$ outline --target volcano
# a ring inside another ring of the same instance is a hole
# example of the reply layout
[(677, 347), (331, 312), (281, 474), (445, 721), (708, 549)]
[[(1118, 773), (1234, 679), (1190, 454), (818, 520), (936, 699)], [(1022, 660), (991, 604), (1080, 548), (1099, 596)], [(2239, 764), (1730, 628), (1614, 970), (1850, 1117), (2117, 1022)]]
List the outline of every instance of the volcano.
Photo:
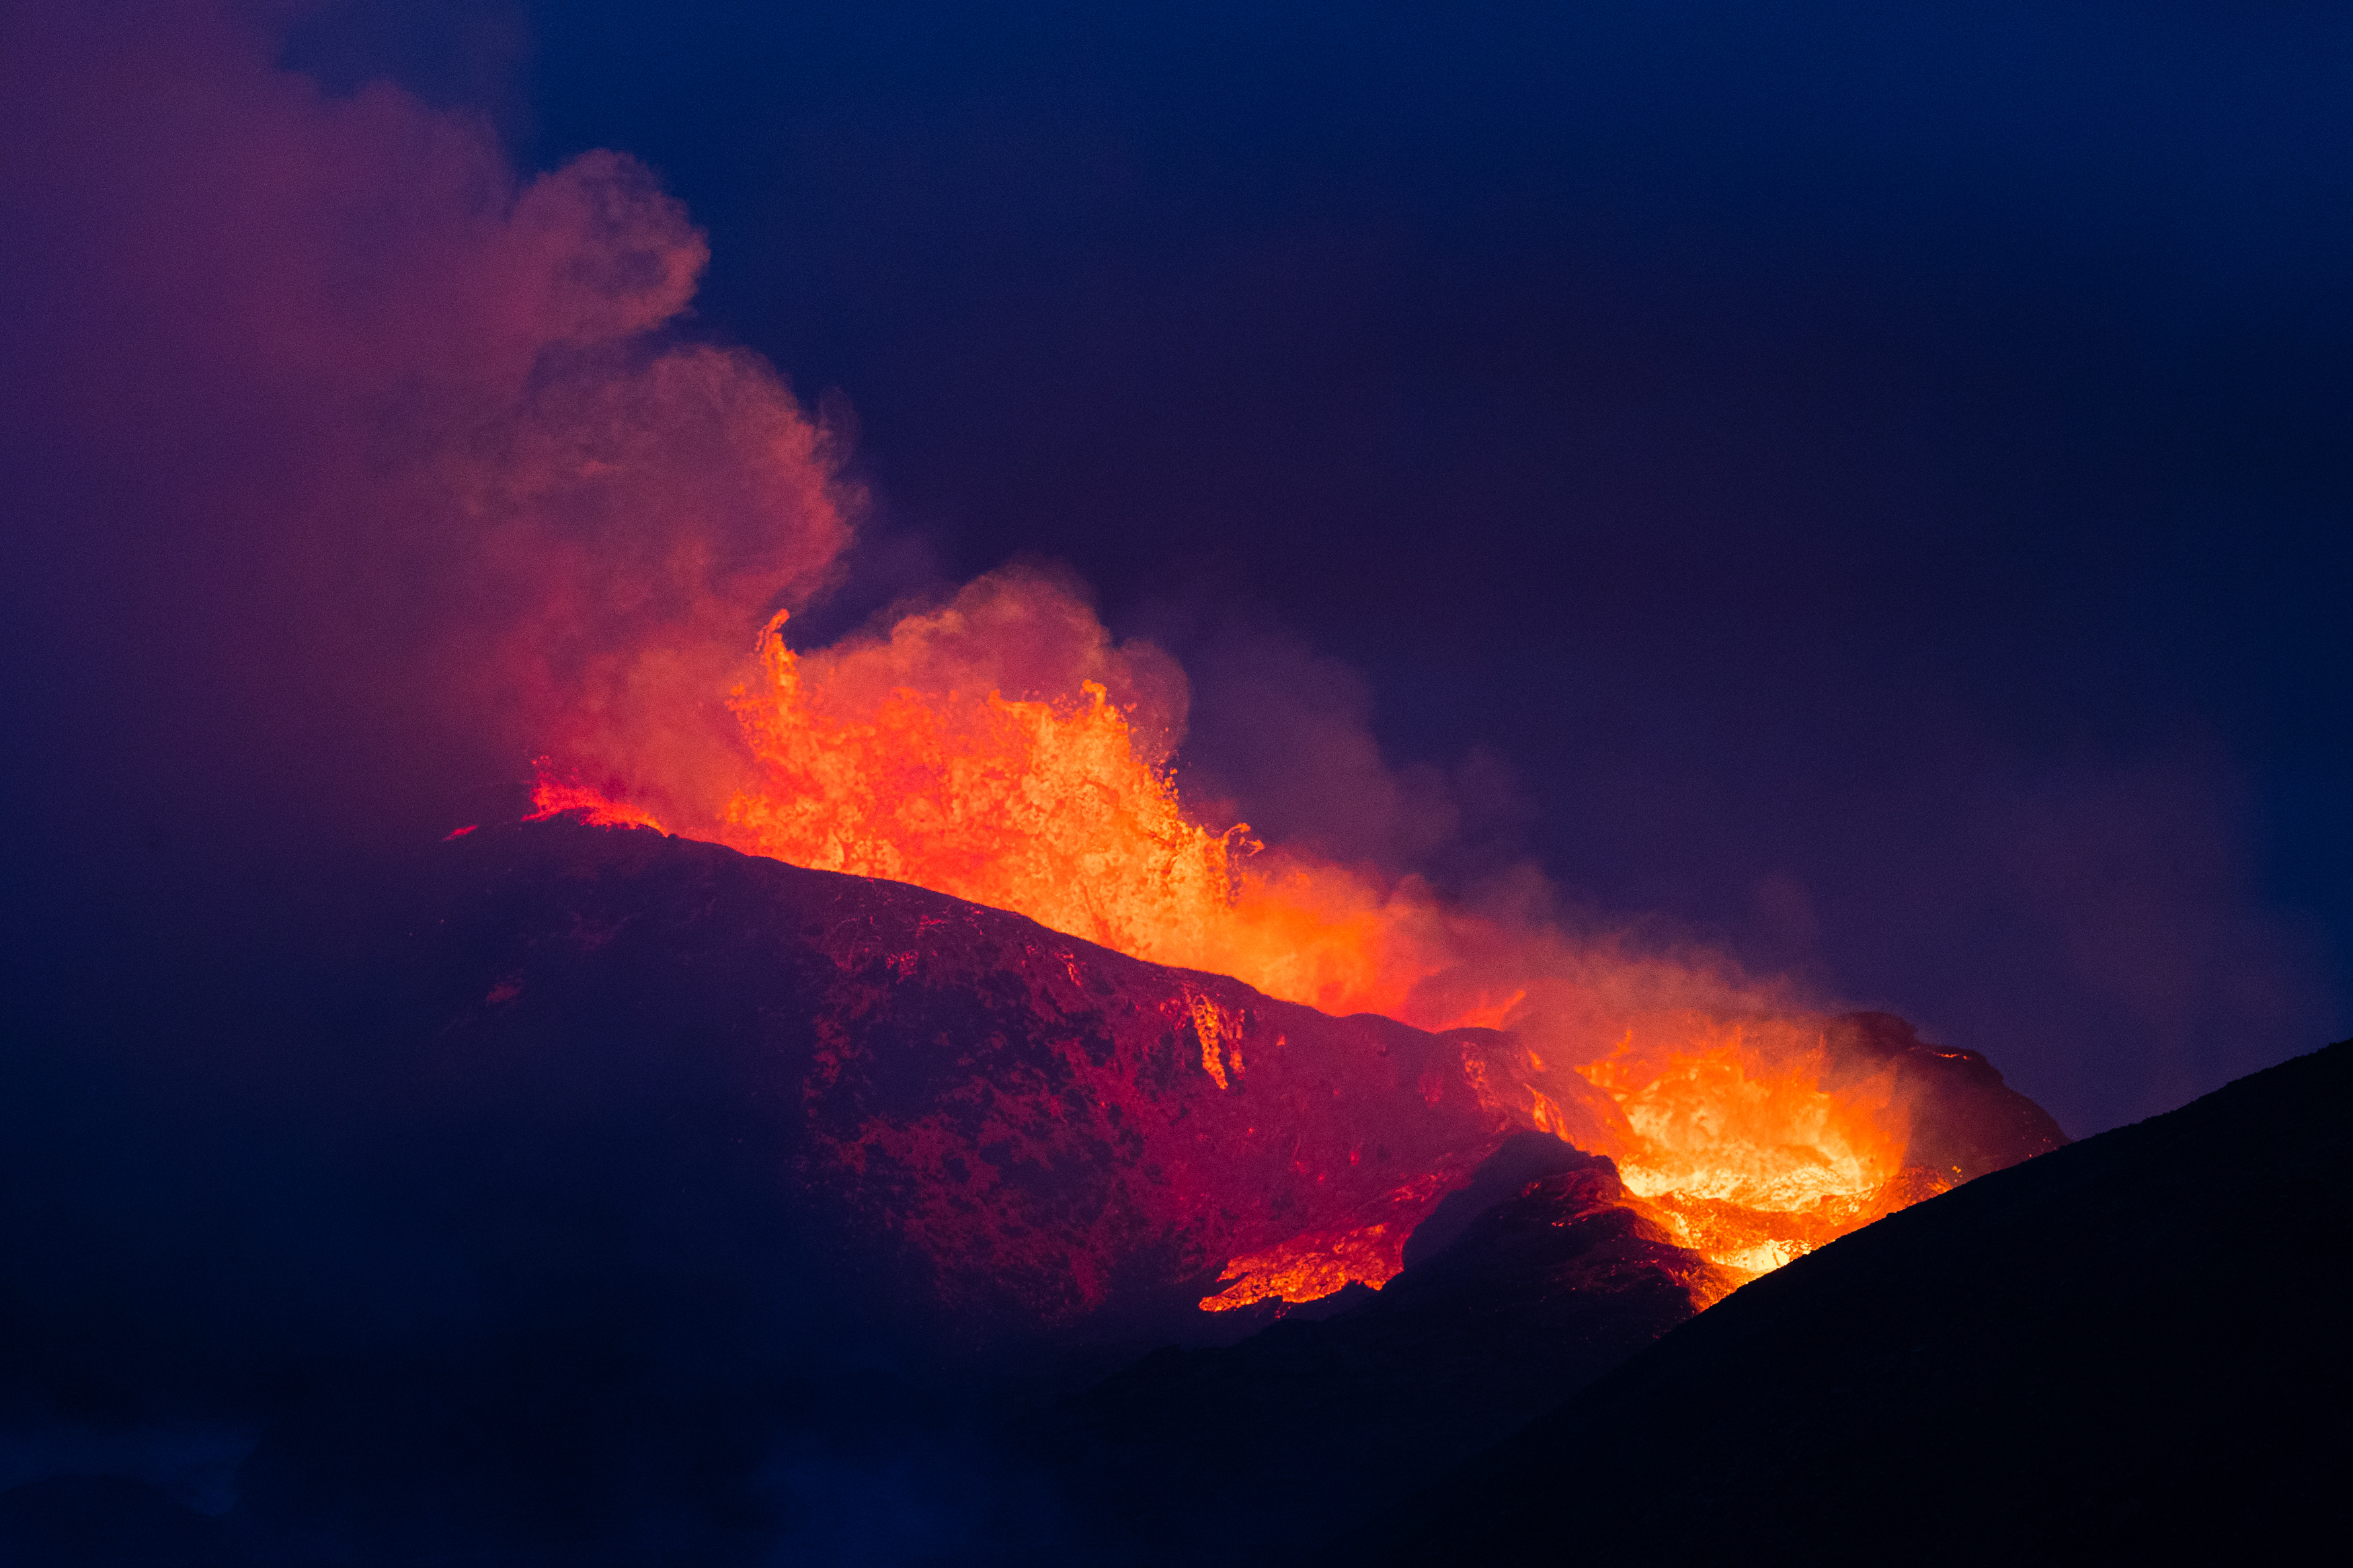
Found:
[[(1035, 1344), (1227, 1337), (1278, 1310), (1397, 1276), (1418, 1228), (1527, 1121), (1494, 1089), (1520, 1048), (1501, 1030), (1421, 1031), (1371, 1014), (1336, 1019), (1224, 977), (1141, 962), (1007, 913), (896, 882), (810, 870), (659, 835), (554, 821), (468, 836), (448, 846), (429, 932), (404, 967), (436, 976), (427, 1070), (466, 1093), (515, 1093), (608, 1057), (639, 1057), (663, 1039), (770, 1119), (776, 1179), (806, 1205), (850, 1276), (871, 1280), (910, 1342), (980, 1354)], [(1827, 1021), (1821, 1037), (1834, 1073), (1883, 1075), (1910, 1115), (1899, 1173), (1860, 1219), (2057, 1146), (2064, 1136), (1976, 1053), (1935, 1049), (1892, 1015), (1862, 1013)], [(1627, 1122), (1609, 1095), (1569, 1076), (1579, 1097), (1545, 1096), (1543, 1130), (1588, 1151), (1624, 1147)], [(1681, 1239), (1704, 1241), (1710, 1227), (1801, 1229), (1819, 1219), (1686, 1200), (1660, 1220)], [(1720, 1269), (1694, 1271), (1701, 1305), (1731, 1284)], [(1228, 1325), (1199, 1320), (1257, 1308)]]
[(1525, 1043), (1497, 1029), (1421, 1030), (1374, 1015), (1336, 1018), (1220, 976), (1135, 960), (1008, 913), (897, 882), (799, 868), (655, 832), (560, 818), (455, 835), (337, 946), (363, 957), (325, 977), (289, 977), (290, 1023), (227, 1052), (248, 1089), (233, 1117), (153, 1096), (85, 1140), (118, 1194), (87, 1225), (18, 1226), (6, 1398), (16, 1468), (0, 1541), (87, 1560), (241, 1562), (355, 1540), (345, 1560), (491, 1552), (503, 1561), (757, 1560), (785, 1545), (807, 1561), (1197, 1561), (1236, 1531), (1304, 1548), (1540, 1413), (1740, 1285), (1763, 1230), (1799, 1248), (2064, 1142), (2055, 1125), (1977, 1054), (1933, 1047), (1887, 1014), (1820, 1020), (1807, 1072), (1871, 1086), (1900, 1141), (1892, 1176), (1862, 1201), (1777, 1210), (1683, 1193), (1645, 1199), (1609, 1156), (1639, 1137), (1613, 1096), (1569, 1073), (1527, 1089)]

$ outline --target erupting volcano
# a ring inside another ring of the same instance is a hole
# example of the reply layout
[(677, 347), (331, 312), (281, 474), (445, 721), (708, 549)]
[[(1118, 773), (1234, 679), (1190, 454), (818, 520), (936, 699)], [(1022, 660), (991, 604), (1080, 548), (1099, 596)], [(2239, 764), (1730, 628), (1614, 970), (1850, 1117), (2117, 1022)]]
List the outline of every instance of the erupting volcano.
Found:
[[(2339, 1229), (2346, 1060), (2242, 1078), (2341, 1027), (2352, 901), (2342, 813), (2341, 500), (2341, 65), (2323, 17), (1852, 7), (1187, 9), (681, 6), (0, 0), (0, 421), (9, 808), (0, 862), (0, 1563), (498, 1563), (502, 1568), (1204, 1568), (1223, 1563), (1887, 1557), (2036, 1561), (2038, 1541), (2175, 1546), (2185, 1508), (2242, 1557), (2252, 1520), (2317, 1513), (2348, 1400), (2324, 1272), (2274, 1265)], [(2241, 1079), (2153, 1132), (2097, 1134)]]
[[(1318, 1202), (1233, 1230), (1204, 1310), (1318, 1300), (1355, 1282), (1377, 1288), (1398, 1274), (1412, 1230), (1510, 1131), (1533, 1130), (1616, 1161), (1630, 1201), (1735, 1279), (1770, 1269), (1878, 1216), (2064, 1141), (2051, 1120), (2005, 1089), (1978, 1056), (1923, 1047), (1898, 1020), (1834, 1019), (1671, 960), (1574, 942), (1557, 929), (1457, 907), (1425, 884), (1261, 844), (1243, 823), (1216, 828), (1189, 808), (1166, 758), (1166, 718), (1140, 714), (1162, 673), (1148, 645), (1085, 646), (1089, 661), (1145, 693), (1120, 701), (1101, 679), (1009, 697), (990, 680), (1041, 624), (1074, 617), (1053, 586), (1017, 574), (982, 580), (944, 608), (902, 616), (888, 633), (804, 655), (786, 645), (782, 612), (758, 636), (755, 667), (728, 700), (748, 754), (737, 772), (656, 795), (574, 783), (557, 762), (542, 763), (538, 816), (680, 833), (797, 867), (921, 887), (1171, 971), (1146, 1008), (1160, 1050), (1237, 1111), (1202, 1120), (1203, 1206), (1253, 1208), (1266, 1197), (1240, 1174), (1267, 1148), (1309, 1136), (1296, 1104), (1266, 1093), (1319, 1030), (1314, 1059), (1335, 1096), (1396, 1077), (1386, 1019), (1413, 1026), (1412, 1094), (1350, 1126), (1345, 1165), (1314, 1170)], [(999, 1202), (912, 1143), (893, 1155), (974, 1209)], [(930, 960), (940, 918), (887, 959), (905, 977)], [(1133, 1101), (1135, 1068), (1090, 1094), (1099, 1109)], [(923, 1228), (939, 1259), (960, 1245), (942, 1217)], [(957, 1152), (954, 1171), (992, 1168), (977, 1142)], [(1271, 998), (1349, 1021), (1342, 1035)], [(1946, 1086), (1965, 1079), (1978, 1099), (1963, 1108)], [(1113, 1264), (1095, 1257), (1074, 1276), (1082, 1281)]]

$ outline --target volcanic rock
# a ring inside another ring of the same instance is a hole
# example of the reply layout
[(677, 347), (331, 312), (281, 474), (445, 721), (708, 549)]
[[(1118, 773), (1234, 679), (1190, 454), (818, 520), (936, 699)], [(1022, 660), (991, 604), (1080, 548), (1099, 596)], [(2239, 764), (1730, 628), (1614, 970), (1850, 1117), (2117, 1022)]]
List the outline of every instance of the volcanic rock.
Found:
[(1531, 1131), (1515, 1136), (1414, 1236), (1409, 1269), (1377, 1294), (1358, 1289), (1348, 1309), (1312, 1321), (1290, 1317), (1233, 1348), (1161, 1352), (1033, 1423), (1092, 1546), (1091, 1563), (1155, 1564), (1285, 1561), (1514, 1429), (1735, 1287), (1738, 1278), (1678, 1244), (1657, 1216), (1627, 1194), (1611, 1163)]
[(1981, 1053), (1924, 1043), (1914, 1026), (1895, 1015), (1868, 1010), (1830, 1018), (1823, 1033), (1834, 1082), (1885, 1070), (1893, 1074), (1894, 1098), (1908, 1109), (1909, 1134), (1902, 1166), (1931, 1173), (1953, 1186), (2066, 1144), (2068, 1139), (2047, 1111), (2005, 1084), (2001, 1075)]
[[(0, 1213), (0, 1561), (644, 1563), (1091, 1563), (1214, 1551), (1221, 1520), (1248, 1543), (1303, 1542), (1503, 1433), (1704, 1305), (1726, 1281), (1618, 1188), (1614, 1168), (1546, 1138), (1523, 1139), (1475, 1067), (1527, 1058), (1511, 1036), (1326, 1016), (1219, 977), (1152, 965), (915, 887), (802, 869), (690, 841), (558, 820), (471, 832), (435, 849), (405, 889), (369, 880), (303, 942), (256, 948), (267, 982), (192, 999), (166, 984), (110, 1002), (104, 1028), (53, 1018), (17, 1063)], [(1834, 1069), (1909, 1085), (1915, 1147), (1947, 1123), (1976, 1130), (1936, 1155), (1959, 1177), (2051, 1139), (1976, 1058), (1924, 1046), (1894, 1022), (1823, 1037)], [(1574, 1141), (1613, 1136), (1614, 1103), (1564, 1072), (1550, 1106)], [(1359, 1285), (1273, 1321), (1346, 1273), (1378, 1279), (1409, 1263), (1377, 1296)], [(1103, 1380), (1156, 1345), (1179, 1350)]]
[(2238, 1081), (2175, 1112), (2079, 1142), (1894, 1215), (1745, 1287), (1498, 1447), (1458, 1469), (1318, 1559), (1336, 1564), (1627, 1563), (2289, 1561), (2334, 1535), (2353, 1407), (2353, 1366), (2331, 1255), (2353, 1222), (2353, 1040)]
[[(659, 835), (555, 821), (476, 831), (436, 848), (405, 888), (374, 884), (248, 1007), (214, 1009), (185, 1049), (134, 1058), (113, 1040), (43, 1049), (10, 1089), (26, 1104), (0, 1201), (0, 1561), (708, 1563), (1066, 1560), (1050, 1479), (1000, 1442), (1008, 1386), (1084, 1383), (1157, 1345), (1239, 1340), (1282, 1305), (1202, 1312), (1227, 1261), (1327, 1233), (1388, 1253), (1509, 1131), (1465, 1080), (1461, 1040), (1274, 1002), (1229, 979), (1153, 966), (921, 889), (797, 868)], [(163, 993), (128, 1026), (185, 1032), (179, 998)]]
[(411, 1001), (422, 1068), (450, 1096), (518, 1101), (557, 1094), (583, 1072), (672, 1070), (708, 1079), (740, 1101), (731, 1123), (756, 1118), (768, 1181), (806, 1210), (832, 1278), (861, 1287), (860, 1310), (883, 1314), (913, 1342), (945, 1354), (1033, 1344), (1234, 1337), (1265, 1319), (1199, 1312), (1226, 1263), (1304, 1236), (1366, 1233), (1390, 1250), (1504, 1139), (1509, 1124), (1475, 1097), (1461, 1068), (1468, 1044), (1369, 1015), (1343, 1019), (1268, 997), (1230, 978), (1153, 965), (1050, 931), (1023, 917), (896, 883), (810, 870), (691, 841), (555, 821), (479, 833), (446, 847), (419, 939), (396, 967), (433, 982)]

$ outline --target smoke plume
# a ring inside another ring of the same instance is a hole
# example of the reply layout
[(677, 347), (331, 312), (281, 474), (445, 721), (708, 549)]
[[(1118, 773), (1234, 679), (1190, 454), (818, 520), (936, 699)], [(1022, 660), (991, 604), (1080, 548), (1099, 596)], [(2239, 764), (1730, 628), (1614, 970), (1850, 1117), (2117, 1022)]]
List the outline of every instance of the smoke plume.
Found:
[(162, 840), (197, 843), (324, 834), (341, 843), (405, 840), (519, 797), (533, 753), (558, 751), (590, 767), (625, 757), (706, 769), (724, 764), (726, 680), (766, 613), (819, 592), (849, 539), (858, 497), (836, 480), (841, 447), (757, 356), (691, 341), (686, 308), (707, 255), (702, 238), (648, 170), (620, 153), (592, 153), (533, 178), (516, 173), (486, 124), (377, 83), (342, 99), (270, 64), (270, 39), (229, 11), (18, 7), (11, 17), (5, 138), (10, 295), (41, 304), (8, 323), (22, 565), (8, 589), (11, 643), (48, 766), (18, 784), (39, 816), (146, 822)]

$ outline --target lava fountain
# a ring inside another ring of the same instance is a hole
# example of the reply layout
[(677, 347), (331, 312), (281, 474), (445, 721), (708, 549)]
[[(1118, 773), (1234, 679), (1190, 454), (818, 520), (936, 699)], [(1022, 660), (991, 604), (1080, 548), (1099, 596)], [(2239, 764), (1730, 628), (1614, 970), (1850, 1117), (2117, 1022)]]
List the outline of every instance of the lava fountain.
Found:
[[(1058, 693), (1012, 697), (976, 679), (970, 660), (943, 668), (925, 651), (973, 630), (975, 592), (999, 605), (1023, 583), (985, 579), (955, 605), (902, 619), (889, 636), (805, 656), (786, 646), (781, 612), (759, 634), (755, 668), (729, 700), (752, 761), (748, 776), (722, 800), (658, 802), (568, 779), (544, 761), (534, 799), (541, 816), (579, 812), (596, 824), (661, 828), (800, 867), (907, 883), (996, 909), (1155, 964), (1232, 977), (1267, 995), (1339, 1016), (1378, 1014), (1461, 1042), (1461, 1077), (1500, 1129), (1532, 1128), (1618, 1160), (1627, 1189), (1685, 1244), (1738, 1275), (1759, 1273), (1979, 1171), (1907, 1157), (1919, 1097), (1894, 1058), (1837, 1048), (1822, 1016), (1713, 965), (1575, 941), (1555, 926), (1458, 907), (1413, 878), (1388, 878), (1258, 841), (1244, 823), (1216, 829), (1192, 814), (1130, 703), (1095, 679)], [(1419, 1172), (1367, 1211), (1229, 1259), (1211, 1311), (1276, 1297), (1296, 1303), (1358, 1281), (1377, 1288), (1398, 1272), (1404, 1237), (1463, 1173)], [(1204, 1067), (1222, 1088), (1245, 1068), (1225, 1047), (1215, 1010), (1191, 1021)]]

